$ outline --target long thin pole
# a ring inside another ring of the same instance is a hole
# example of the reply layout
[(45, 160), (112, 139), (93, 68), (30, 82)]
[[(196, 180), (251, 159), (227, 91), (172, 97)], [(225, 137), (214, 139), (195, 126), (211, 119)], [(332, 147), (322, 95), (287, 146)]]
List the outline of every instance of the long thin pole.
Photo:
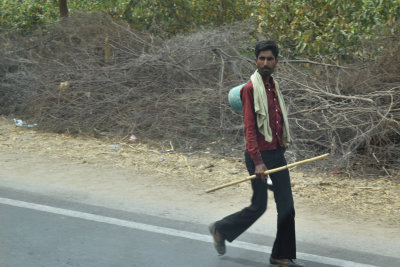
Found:
[[(328, 153), (322, 155), (308, 159), (296, 162), (280, 167), (274, 169), (268, 170), (264, 172), (266, 175), (290, 168), (306, 163), (325, 158), (330, 154)], [(257, 177), (255, 176), (257, 175), (253, 175), (246, 178), (230, 182), (222, 185), (207, 189), (205, 193), (209, 193), (226, 187), (240, 183), (251, 180)]]

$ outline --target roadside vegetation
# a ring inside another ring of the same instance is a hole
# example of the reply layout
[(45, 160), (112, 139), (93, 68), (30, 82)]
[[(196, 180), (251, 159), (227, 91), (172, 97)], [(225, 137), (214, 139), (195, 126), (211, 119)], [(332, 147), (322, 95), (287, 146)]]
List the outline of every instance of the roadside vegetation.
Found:
[(333, 155), (323, 168), (334, 172), (392, 175), (400, 168), (400, 64), (399, 38), (400, 28), (400, 0), (347, 1), (343, 0), (321, 1), (191, 1), (187, 0), (171, 1), (124, 0), (108, 1), (66, 1), (69, 12), (60, 19), (60, 2), (55, 0), (21, 1), (11, 0), (0, 3), (0, 113), (36, 123), (41, 130), (72, 134), (84, 134), (113, 137), (125, 142), (132, 133), (141, 141), (165, 145), (186, 153), (210, 152), (218, 155), (240, 157), (243, 146), (241, 116), (230, 109), (226, 99), (229, 89), (245, 82), (254, 69), (253, 46), (259, 39), (276, 39), (282, 48), (281, 64), (277, 75), (289, 104), (291, 125), (295, 140), (289, 155), (293, 160), (329, 152)]
[[(285, 50), (288, 57), (335, 59), (347, 60), (355, 58), (372, 58), (384, 48), (380, 46), (373, 48), (366, 46), (369, 40), (380, 40), (394, 36), (399, 32), (400, 6), (400, 0), (366, 0), (362, 1), (348, 0), (317, 0), (313, 1), (281, 0), (266, 1), (258, 0), (198, 0), (194, 1), (190, 0), (167, 1), (159, 0), (104, 0), (100, 1), (78, 0), (64, 1), (72, 14), (76, 12), (104, 12), (108, 14), (114, 19), (128, 22), (134, 29), (149, 31), (156, 34), (171, 35), (194, 32), (203, 27), (214, 27), (229, 23), (251, 19), (253, 20), (256, 32), (267, 34), (273, 39), (278, 41)], [(58, 21), (59, 17), (59, 0), (39, 0), (33, 1), (9, 0), (3, 2), (0, 7), (0, 25), (7, 29), (13, 28), (29, 30), (46, 23)]]

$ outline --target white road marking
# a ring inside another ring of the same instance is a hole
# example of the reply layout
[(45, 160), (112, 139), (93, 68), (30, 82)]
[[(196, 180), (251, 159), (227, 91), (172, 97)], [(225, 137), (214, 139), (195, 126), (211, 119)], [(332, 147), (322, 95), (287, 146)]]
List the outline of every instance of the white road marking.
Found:
[[(104, 216), (60, 208), (44, 205), (32, 203), (0, 197), (0, 204), (3, 204), (18, 207), (56, 214), (98, 222), (110, 224), (145, 231), (190, 239), (204, 242), (213, 243), (211, 236), (202, 234), (151, 225), (125, 220)], [(305, 253), (297, 252), (297, 257), (304, 260), (319, 263), (343, 267), (376, 267), (378, 266), (365, 264), (334, 258), (327, 257)], [(271, 247), (244, 242), (236, 241), (229, 244), (229, 246), (247, 250), (265, 253), (271, 251)]]

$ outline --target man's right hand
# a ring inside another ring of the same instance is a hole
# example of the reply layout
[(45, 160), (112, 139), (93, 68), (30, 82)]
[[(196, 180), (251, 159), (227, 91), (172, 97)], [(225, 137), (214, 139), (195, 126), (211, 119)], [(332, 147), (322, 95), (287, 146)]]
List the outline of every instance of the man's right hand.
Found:
[(262, 182), (266, 183), (267, 177), (264, 173), (264, 172), (268, 170), (267, 169), (265, 165), (266, 164), (260, 164), (255, 166), (255, 173), (256, 177), (262, 180)]

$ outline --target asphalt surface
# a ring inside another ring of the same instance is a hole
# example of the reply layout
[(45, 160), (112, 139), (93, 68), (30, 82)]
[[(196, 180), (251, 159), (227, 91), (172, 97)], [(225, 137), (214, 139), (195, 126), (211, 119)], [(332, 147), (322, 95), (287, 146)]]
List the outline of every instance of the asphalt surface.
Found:
[[(265, 245), (273, 243), (273, 237), (245, 233), (236, 241), (227, 245), (227, 255), (217, 256), (207, 229), (207, 225), (196, 224), (119, 210), (87, 205), (37, 194), (0, 187), (0, 267), (50, 267), (61, 266), (104, 267), (113, 266), (117, 267), (132, 266), (144, 267), (213, 266), (229, 267), (244, 266), (268, 266), (269, 248)], [(323, 247), (305, 243), (298, 243), (298, 258), (309, 267), (342, 266), (366, 267), (371, 266), (393, 267), (400, 266), (400, 259), (346, 250), (335, 247)]]

